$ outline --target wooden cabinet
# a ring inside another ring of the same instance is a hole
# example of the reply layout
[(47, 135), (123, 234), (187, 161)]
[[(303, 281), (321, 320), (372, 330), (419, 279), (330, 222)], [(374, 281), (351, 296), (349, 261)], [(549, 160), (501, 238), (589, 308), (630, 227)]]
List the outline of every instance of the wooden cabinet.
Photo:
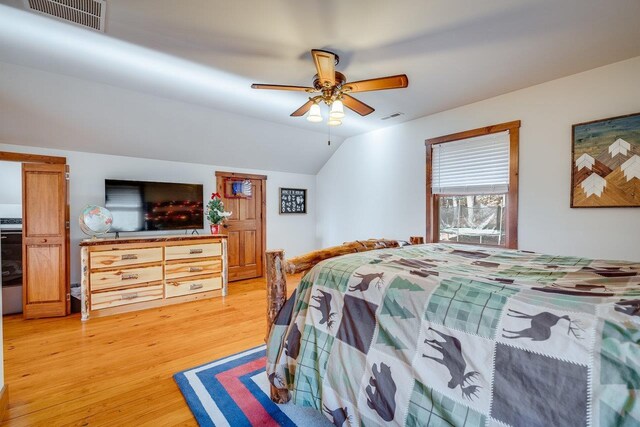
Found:
[(81, 243), (82, 253), (82, 319), (87, 320), (91, 316), (107, 315), (226, 295), (227, 287), (227, 246), (226, 235), (214, 236), (156, 236), (151, 238), (87, 240)]

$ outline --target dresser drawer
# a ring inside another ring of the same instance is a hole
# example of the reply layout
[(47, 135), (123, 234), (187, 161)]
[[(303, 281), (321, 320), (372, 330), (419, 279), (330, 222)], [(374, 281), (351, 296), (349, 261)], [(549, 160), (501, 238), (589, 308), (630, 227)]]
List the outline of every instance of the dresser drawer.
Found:
[(162, 260), (162, 247), (154, 248), (142, 248), (104, 251), (96, 251), (91, 253), (90, 264), (91, 269), (109, 268), (139, 264), (161, 262)]
[(113, 307), (153, 300), (162, 299), (163, 295), (163, 289), (162, 285), (155, 285), (151, 286), (130, 288), (125, 290), (110, 291), (95, 293), (91, 293), (91, 310), (96, 310)]
[(125, 268), (116, 270), (92, 272), (90, 277), (91, 287), (91, 291), (103, 290), (156, 281), (160, 281), (163, 279), (162, 266), (158, 265), (156, 266), (139, 267)]
[(206, 244), (166, 246), (165, 249), (165, 254), (166, 260), (189, 259), (196, 259), (200, 258), (221, 256), (222, 252), (221, 243), (204, 243)]
[(209, 277), (211, 278), (168, 281), (165, 285), (165, 294), (166, 298), (179, 296), (221, 289), (222, 285), (222, 277)]
[(221, 272), (222, 264), (220, 260), (201, 260), (203, 261), (180, 262), (181, 263), (166, 264), (165, 269), (165, 279), (168, 281), (175, 279), (197, 276), (204, 275), (210, 275)]

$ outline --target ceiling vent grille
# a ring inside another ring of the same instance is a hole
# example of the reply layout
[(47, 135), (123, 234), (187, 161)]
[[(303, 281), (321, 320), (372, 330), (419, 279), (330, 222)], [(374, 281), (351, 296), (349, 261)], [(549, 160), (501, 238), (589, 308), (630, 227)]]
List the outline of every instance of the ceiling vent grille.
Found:
[(405, 113), (399, 112), (397, 112), (385, 117), (380, 118), (382, 119), (380, 120), (386, 120), (398, 117), (404, 114)]
[(106, 5), (105, 0), (24, 0), (25, 7), (30, 10), (87, 28), (90, 28), (99, 31), (104, 32)]

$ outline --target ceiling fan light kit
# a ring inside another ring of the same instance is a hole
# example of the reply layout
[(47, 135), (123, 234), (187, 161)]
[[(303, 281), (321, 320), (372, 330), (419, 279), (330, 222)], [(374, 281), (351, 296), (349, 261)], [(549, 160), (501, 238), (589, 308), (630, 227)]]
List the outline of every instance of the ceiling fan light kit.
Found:
[(331, 109), (329, 115), (331, 119), (341, 119), (345, 117), (344, 109), (342, 101), (340, 99), (336, 99), (331, 105)]
[(320, 107), (317, 103), (313, 103), (310, 108), (307, 116), (307, 120), (311, 122), (322, 122), (323, 118), (321, 112)]
[(347, 82), (345, 75), (335, 70), (335, 65), (339, 64), (339, 57), (334, 53), (329, 51), (315, 49), (311, 52), (317, 72), (313, 81), (313, 87), (266, 84), (252, 84), (251, 88), (260, 89), (298, 91), (303, 91), (309, 94), (319, 94), (309, 97), (308, 101), (290, 115), (294, 117), (304, 116), (308, 111), (307, 120), (311, 122), (322, 122), (323, 120), (319, 103), (323, 102), (330, 108), (328, 126), (339, 126), (345, 116), (344, 107), (348, 108), (362, 116), (370, 115), (375, 109), (348, 94), (352, 93), (403, 88), (408, 87), (408, 78), (405, 74), (352, 82)]

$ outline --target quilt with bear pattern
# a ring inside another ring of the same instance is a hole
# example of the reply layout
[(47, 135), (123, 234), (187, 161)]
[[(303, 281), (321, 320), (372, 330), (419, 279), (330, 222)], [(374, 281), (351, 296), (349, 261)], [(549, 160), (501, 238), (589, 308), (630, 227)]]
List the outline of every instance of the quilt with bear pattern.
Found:
[(293, 404), (316, 408), (337, 426), (405, 425), (410, 426), (640, 426), (640, 406), (636, 396), (640, 387), (640, 263), (605, 261), (474, 246), (430, 244), (352, 254), (325, 260), (306, 274), (273, 325), (267, 345), (267, 372), (270, 382), (279, 388), (289, 388)]

